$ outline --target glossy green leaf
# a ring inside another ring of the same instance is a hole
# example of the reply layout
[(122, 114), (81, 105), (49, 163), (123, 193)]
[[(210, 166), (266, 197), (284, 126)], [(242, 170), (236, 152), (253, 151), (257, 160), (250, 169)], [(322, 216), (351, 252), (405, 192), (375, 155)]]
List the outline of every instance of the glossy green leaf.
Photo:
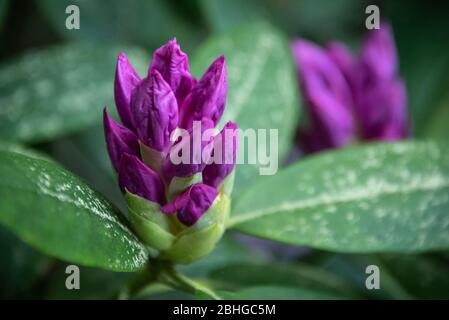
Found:
[(100, 121), (102, 116), (101, 110), (106, 105), (114, 110), (113, 87), (116, 58), (121, 50), (126, 52), (136, 69), (144, 74), (149, 58), (140, 50), (123, 47), (99, 46), (75, 44), (71, 44), (28, 53), (1, 67), (0, 76), (0, 139), (30, 142), (40, 142), (82, 129)]
[(238, 201), (229, 225), (250, 234), (287, 243), (343, 252), (401, 251), (410, 252), (449, 248), (449, 152), (445, 147), (429, 142), (403, 142), (391, 144), (373, 144), (324, 153), (304, 159), (256, 185)]
[[(283, 158), (289, 150), (298, 119), (297, 115), (300, 108), (298, 100), (298, 88), (288, 44), (284, 38), (274, 29), (263, 23), (254, 23), (221, 35), (211, 37), (196, 53), (191, 61), (193, 73), (197, 76), (201, 75), (212, 61), (221, 55), (225, 55), (227, 66), (228, 94), (226, 107), (220, 126), (230, 120), (236, 122), (241, 129), (278, 129), (279, 160)], [(252, 183), (259, 175), (259, 164), (247, 164), (243, 165), (237, 165), (234, 189), (234, 194), (238, 194)], [(239, 145), (243, 145), (242, 136)]]
[(49, 255), (82, 265), (99, 267), (116, 271), (134, 271), (143, 266), (147, 257), (147, 251), (135, 236), (121, 220), (118, 211), (109, 202), (79, 179), (55, 163), (7, 151), (0, 151), (0, 222), (19, 236), (22, 240)]
[[(152, 48), (159, 47), (175, 35), (183, 44), (192, 43), (198, 33), (194, 25), (177, 14), (166, 1), (158, 0), (128, 0), (125, 5), (122, 0), (41, 0), (36, 3), (40, 10), (51, 24), (56, 32), (65, 38), (79, 40), (85, 40), (95, 42), (116, 42), (141, 45)], [(69, 4), (78, 6), (80, 13), (80, 29), (66, 29), (66, 20), (69, 15), (64, 12)]]

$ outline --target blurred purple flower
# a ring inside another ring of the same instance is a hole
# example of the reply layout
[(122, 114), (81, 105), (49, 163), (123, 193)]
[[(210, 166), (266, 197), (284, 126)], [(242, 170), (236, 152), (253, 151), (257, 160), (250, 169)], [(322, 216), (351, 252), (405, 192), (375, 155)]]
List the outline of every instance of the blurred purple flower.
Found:
[[(190, 162), (177, 164), (171, 162), (170, 154), (181, 150), (186, 141), (191, 142), (191, 138), (185, 140), (178, 138), (174, 143), (170, 139), (177, 128), (184, 129), (190, 134), (195, 126), (193, 121), (200, 121), (202, 134), (207, 129), (213, 130), (221, 118), (225, 106), (227, 93), (226, 74), (226, 64), (223, 55), (214, 61), (198, 82), (190, 73), (187, 55), (182, 52), (175, 38), (155, 51), (147, 76), (141, 80), (124, 53), (120, 53), (117, 61), (114, 88), (114, 93), (117, 110), (123, 126), (110, 117), (106, 107), (104, 111), (104, 126), (106, 143), (113, 167), (118, 173), (120, 187), (123, 193), (127, 191), (163, 206), (165, 213), (176, 213), (179, 220), (186, 225), (193, 225), (211, 205), (217, 195), (217, 191), (221, 182), (234, 169), (236, 148), (232, 148), (232, 164), (209, 164), (201, 157), (203, 153), (212, 157), (213, 148), (218, 137), (222, 136), (224, 131), (216, 136), (212, 135), (209, 141), (199, 141), (200, 150), (193, 150), (194, 143), (190, 143)], [(184, 190), (178, 194), (168, 196), (169, 184), (174, 177), (186, 178), (200, 173), (205, 182), (185, 186)], [(225, 127), (235, 132), (237, 125), (228, 123)], [(169, 198), (174, 200), (167, 204)]]
[(292, 44), (293, 55), (297, 64), (300, 83), (309, 116), (309, 122), (306, 126), (299, 129), (298, 140), (306, 152), (312, 152), (324, 149), (341, 147), (357, 140), (396, 140), (408, 137), (409, 132), (405, 86), (398, 74), (398, 61), (391, 27), (384, 22), (379, 30), (370, 31), (363, 43), (359, 57), (354, 57), (344, 44), (337, 42), (330, 42), (325, 49), (303, 39), (295, 40)]

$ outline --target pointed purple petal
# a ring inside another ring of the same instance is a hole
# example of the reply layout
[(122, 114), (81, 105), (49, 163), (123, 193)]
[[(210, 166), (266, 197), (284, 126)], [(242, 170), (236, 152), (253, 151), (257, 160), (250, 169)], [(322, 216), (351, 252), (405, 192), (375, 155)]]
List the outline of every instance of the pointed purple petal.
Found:
[(188, 226), (195, 224), (200, 217), (209, 209), (217, 195), (217, 193), (215, 189), (207, 185), (200, 183), (191, 186), (184, 192), (178, 196), (170, 203), (169, 203), (162, 208), (162, 212), (169, 213), (177, 212), (178, 219), (184, 224)]
[(397, 55), (392, 30), (389, 24), (385, 23), (381, 23), (380, 29), (375, 29), (369, 32), (362, 46), (361, 53), (360, 62), (363, 68), (366, 68), (370, 78), (364, 80), (366, 81), (381, 81), (385, 79), (391, 79), (397, 74)]
[[(203, 182), (208, 185), (217, 188), (226, 177), (233, 169), (236, 162), (236, 158), (238, 138), (236, 132), (238, 125), (232, 122), (228, 122), (214, 140), (214, 152), (221, 152), (220, 163), (213, 163), (206, 166), (202, 172)], [(213, 154), (214, 158), (218, 157)]]
[(114, 95), (118, 113), (123, 124), (130, 129), (134, 131), (134, 126), (132, 121), (130, 107), (131, 95), (132, 91), (138, 84), (141, 80), (124, 53), (120, 53), (117, 61), (115, 77), (114, 88)]
[(172, 89), (179, 103), (181, 104), (185, 97), (190, 92), (193, 83), (189, 79), (193, 78), (190, 74), (188, 61), (188, 57), (185, 53), (181, 51), (180, 47), (177, 43), (175, 37), (166, 44), (155, 51), (149, 70), (149, 74), (155, 71), (159, 72)]
[(176, 99), (169, 85), (167, 84), (158, 71), (154, 71), (136, 87), (132, 94), (131, 110), (138, 135), (142, 142), (148, 146), (158, 151), (163, 151), (168, 147), (171, 133), (176, 128), (178, 121), (178, 109)]
[(215, 126), (218, 123), (223, 113), (226, 102), (227, 89), (226, 70), (226, 65), (224, 56), (221, 56), (213, 62), (195, 86), (189, 96), (187, 96), (181, 108), (180, 119), (180, 127), (187, 129), (190, 129), (193, 121), (202, 119), (206, 117), (212, 120)]
[(140, 196), (149, 200), (149, 201), (156, 202), (160, 204), (164, 204), (164, 187), (160, 178), (153, 170), (148, 167), (135, 156), (124, 154), (121, 159), (119, 171), (119, 184), (122, 192), (129, 191), (129, 192)]
[(137, 138), (135, 134), (130, 130), (114, 121), (109, 115), (106, 106), (103, 112), (103, 121), (105, 134), (105, 138), (108, 151), (112, 164), (116, 171), (120, 170), (119, 169), (119, 165), (121, 156), (126, 153), (133, 155), (139, 155), (139, 146)]

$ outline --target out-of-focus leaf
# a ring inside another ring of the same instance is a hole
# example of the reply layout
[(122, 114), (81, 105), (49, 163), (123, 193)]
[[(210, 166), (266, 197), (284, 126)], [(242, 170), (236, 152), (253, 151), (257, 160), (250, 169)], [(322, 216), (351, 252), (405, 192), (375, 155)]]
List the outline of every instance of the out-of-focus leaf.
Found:
[(40, 142), (82, 129), (100, 121), (102, 116), (101, 110), (106, 105), (113, 107), (113, 88), (115, 65), (119, 51), (125, 51), (135, 68), (143, 73), (149, 60), (145, 54), (139, 49), (129, 49), (125, 47), (70, 44), (28, 53), (2, 66), (0, 72), (0, 138), (10, 140), (29, 142)]
[(24, 241), (47, 254), (68, 261), (88, 266), (99, 267), (116, 271), (134, 271), (142, 267), (146, 260), (147, 251), (135, 236), (121, 220), (117, 209), (101, 196), (82, 181), (55, 163), (40, 159), (33, 158), (17, 153), (5, 151), (0, 151), (0, 206), (0, 222), (19, 236)]
[[(364, 298), (373, 299), (411, 299), (416, 298), (407, 290), (402, 285), (391, 272), (388, 267), (379, 257), (379, 255), (367, 254), (338, 254), (318, 252), (306, 258), (307, 263), (311, 263), (310, 259), (314, 259), (313, 264), (321, 268), (338, 276), (342, 279), (349, 285), (356, 287), (362, 293)], [(372, 273), (366, 273), (366, 268), (372, 265), (379, 267), (380, 279), (379, 280), (380, 289), (367, 290), (366, 286), (367, 277)], [(317, 255), (319, 258), (315, 259)]]
[[(184, 20), (172, 10), (166, 1), (156, 0), (129, 0), (125, 2), (118, 0), (41, 0), (36, 2), (42, 12), (52, 24), (55, 31), (66, 38), (80, 40), (88, 40), (94, 42), (116, 42), (143, 45), (152, 48), (158, 47), (176, 35), (182, 44), (192, 43), (198, 33), (194, 28), (192, 24)], [(66, 28), (66, 20), (69, 15), (64, 12), (69, 5), (77, 5), (80, 12), (80, 28), (71, 30)]]
[(70, 171), (75, 173), (89, 183), (94, 189), (99, 191), (124, 212), (126, 212), (126, 206), (119, 188), (116, 175), (112, 168), (107, 151), (102, 124), (100, 123), (72, 135), (60, 138), (53, 141), (49, 144), (49, 150), (54, 158)]
[(267, 16), (265, 1), (257, 0), (249, 0), (245, 1), (235, 0), (200, 0), (201, 8), (209, 25), (214, 32), (221, 32), (226, 31), (240, 24), (247, 23), (250, 21), (257, 20)]
[(449, 153), (447, 149), (437, 144), (426, 142), (400, 142), (388, 144), (373, 144), (324, 153), (300, 161), (267, 180), (255, 184), (237, 203), (229, 225), (250, 234), (291, 244), (302, 245), (342, 252), (367, 252), (394, 251), (415, 252), (449, 248), (449, 242)]
[(52, 162), (53, 161), (55, 161), (47, 155), (35, 150), (31, 149), (30, 149), (19, 144), (12, 143), (1, 141), (0, 142), (0, 150), (3, 151), (7, 151), (22, 154), (26, 156), (34, 158), (41, 159)]
[[(278, 154), (280, 160), (285, 156), (290, 147), (297, 122), (300, 105), (298, 99), (298, 90), (292, 61), (288, 45), (283, 37), (274, 29), (265, 23), (254, 23), (221, 35), (212, 37), (197, 51), (192, 60), (192, 70), (196, 76), (201, 75), (212, 61), (221, 55), (225, 55), (227, 64), (228, 96), (226, 109), (222, 118), (221, 125), (230, 120), (236, 122), (241, 129), (278, 129)], [(245, 165), (237, 165), (234, 189), (236, 195), (253, 183), (255, 179), (259, 178), (259, 168), (266, 166), (259, 164), (248, 164), (248, 154), (239, 154), (240, 159), (246, 158)], [(258, 141), (259, 146), (263, 143), (270, 144), (268, 131), (265, 141)], [(240, 146), (244, 145), (243, 137), (240, 137)], [(242, 151), (248, 152), (250, 148), (246, 147)]]
[(75, 290), (68, 290), (66, 287), (66, 280), (69, 275), (65, 271), (68, 264), (59, 264), (57, 268), (52, 271), (51, 278), (47, 280), (45, 296), (46, 299), (73, 299), (77, 300), (86, 299), (105, 299), (115, 297), (121, 288), (130, 277), (130, 273), (119, 273), (95, 268), (83, 267), (79, 267), (80, 283), (80, 288)]
[(340, 278), (332, 274), (315, 267), (303, 264), (288, 265), (271, 263), (256, 264), (247, 263), (245, 264), (239, 264), (229, 265), (215, 270), (210, 274), (210, 278), (225, 287), (224, 288), (232, 291), (247, 287), (258, 286), (282, 286), (295, 287), (315, 291), (326, 292), (330, 294), (343, 295), (349, 297), (358, 297), (358, 292), (348, 285)]
[(365, 16), (365, 9), (367, 5), (364, 1), (354, 0), (341, 0), (337, 1), (319, 0), (285, 0), (281, 1), (269, 0), (265, 0), (268, 4), (268, 9), (274, 18), (276, 22), (286, 30), (293, 36), (298, 36), (310, 38), (319, 41), (328, 41), (332, 39), (347, 40), (352, 40), (360, 34), (366, 31), (364, 23)]
[(409, 292), (419, 299), (449, 299), (449, 261), (439, 260), (438, 256), (434, 255), (396, 255), (388, 254), (380, 257), (382, 262), (388, 269), (391, 275), (395, 277), (400, 284)]
[(49, 265), (50, 259), (36, 251), (19, 239), (11, 232), (0, 225), (0, 298), (6, 299), (19, 298), (31, 298), (33, 293), (33, 288), (38, 284), (39, 280), (45, 273)]

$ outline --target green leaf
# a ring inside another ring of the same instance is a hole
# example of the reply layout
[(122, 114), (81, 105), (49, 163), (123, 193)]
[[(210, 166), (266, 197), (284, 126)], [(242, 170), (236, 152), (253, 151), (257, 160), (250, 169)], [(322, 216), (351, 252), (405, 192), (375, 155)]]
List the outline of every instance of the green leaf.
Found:
[(0, 112), (0, 138), (10, 140), (29, 142), (39, 142), (49, 140), (61, 135), (77, 131), (101, 121), (103, 106), (108, 105), (113, 111), (113, 88), (115, 65), (119, 51), (126, 52), (136, 69), (142, 71), (146, 69), (146, 65), (149, 60), (141, 50), (110, 46), (99, 46), (76, 44), (70, 44), (28, 53), (4, 65), (0, 71), (0, 104), (2, 108)]
[(200, 6), (210, 27), (216, 32), (221, 32), (226, 31), (240, 24), (260, 19), (267, 16), (267, 11), (263, 2), (259, 0), (249, 0), (245, 1), (233, 0), (199, 0)]
[(146, 262), (147, 251), (135, 236), (119, 218), (119, 212), (109, 202), (79, 179), (55, 163), (12, 152), (0, 150), (0, 218), (0, 222), (19, 236), (24, 241), (47, 254), (68, 261), (88, 266), (99, 267), (116, 271), (133, 271), (139, 269)]
[(443, 249), (449, 247), (449, 157), (448, 150), (434, 143), (416, 142), (402, 142), (391, 144), (372, 144), (324, 153), (302, 160), (279, 173), (256, 184), (238, 201), (229, 225), (250, 234), (287, 243), (343, 252), (403, 251), (408, 252)]
[[(199, 77), (207, 68), (210, 63), (220, 55), (224, 55), (227, 63), (228, 97), (225, 111), (220, 126), (230, 120), (236, 122), (241, 129), (278, 129), (279, 160), (283, 158), (288, 151), (292, 141), (300, 107), (298, 100), (298, 88), (288, 44), (278, 31), (263, 23), (254, 23), (221, 35), (212, 37), (197, 51), (192, 60), (192, 72)], [(258, 164), (246, 164), (236, 166), (234, 194), (238, 194), (252, 183), (259, 175)], [(243, 145), (242, 136), (239, 145)]]
[[(182, 44), (192, 43), (198, 33), (193, 24), (188, 22), (174, 12), (166, 1), (158, 0), (128, 0), (125, 6), (121, 0), (41, 0), (36, 3), (42, 13), (49, 21), (56, 32), (65, 38), (77, 40), (86, 40), (94, 42), (116, 42), (137, 44), (155, 48), (160, 46), (175, 35)], [(71, 30), (66, 28), (66, 20), (69, 15), (65, 13), (66, 7), (70, 5), (78, 5), (80, 13), (80, 30)]]
[(387, 254), (380, 257), (382, 261), (389, 271), (401, 284), (405, 289), (419, 299), (449, 299), (449, 273), (448, 262), (434, 254), (408, 255), (397, 255)]
[[(305, 260), (310, 260), (311, 257), (314, 261), (313, 264), (325, 271), (333, 273), (345, 281), (349, 285), (355, 286), (362, 295), (363, 299), (414, 299), (415, 297), (409, 292), (402, 285), (391, 272), (386, 264), (380, 259), (378, 254), (338, 254), (320, 251), (308, 256)], [(367, 290), (365, 282), (369, 274), (366, 273), (366, 268), (370, 265), (374, 265), (378, 267), (380, 271), (380, 288), (375, 290)]]
[(246, 263), (242, 264), (231, 264), (213, 271), (209, 276), (210, 279), (222, 284), (223, 288), (233, 291), (246, 287), (261, 286), (283, 286), (294, 287), (309, 290), (350, 297), (354, 298), (359, 296), (359, 292), (352, 287), (348, 285), (339, 277), (310, 265), (302, 264), (289, 265), (274, 263)]

